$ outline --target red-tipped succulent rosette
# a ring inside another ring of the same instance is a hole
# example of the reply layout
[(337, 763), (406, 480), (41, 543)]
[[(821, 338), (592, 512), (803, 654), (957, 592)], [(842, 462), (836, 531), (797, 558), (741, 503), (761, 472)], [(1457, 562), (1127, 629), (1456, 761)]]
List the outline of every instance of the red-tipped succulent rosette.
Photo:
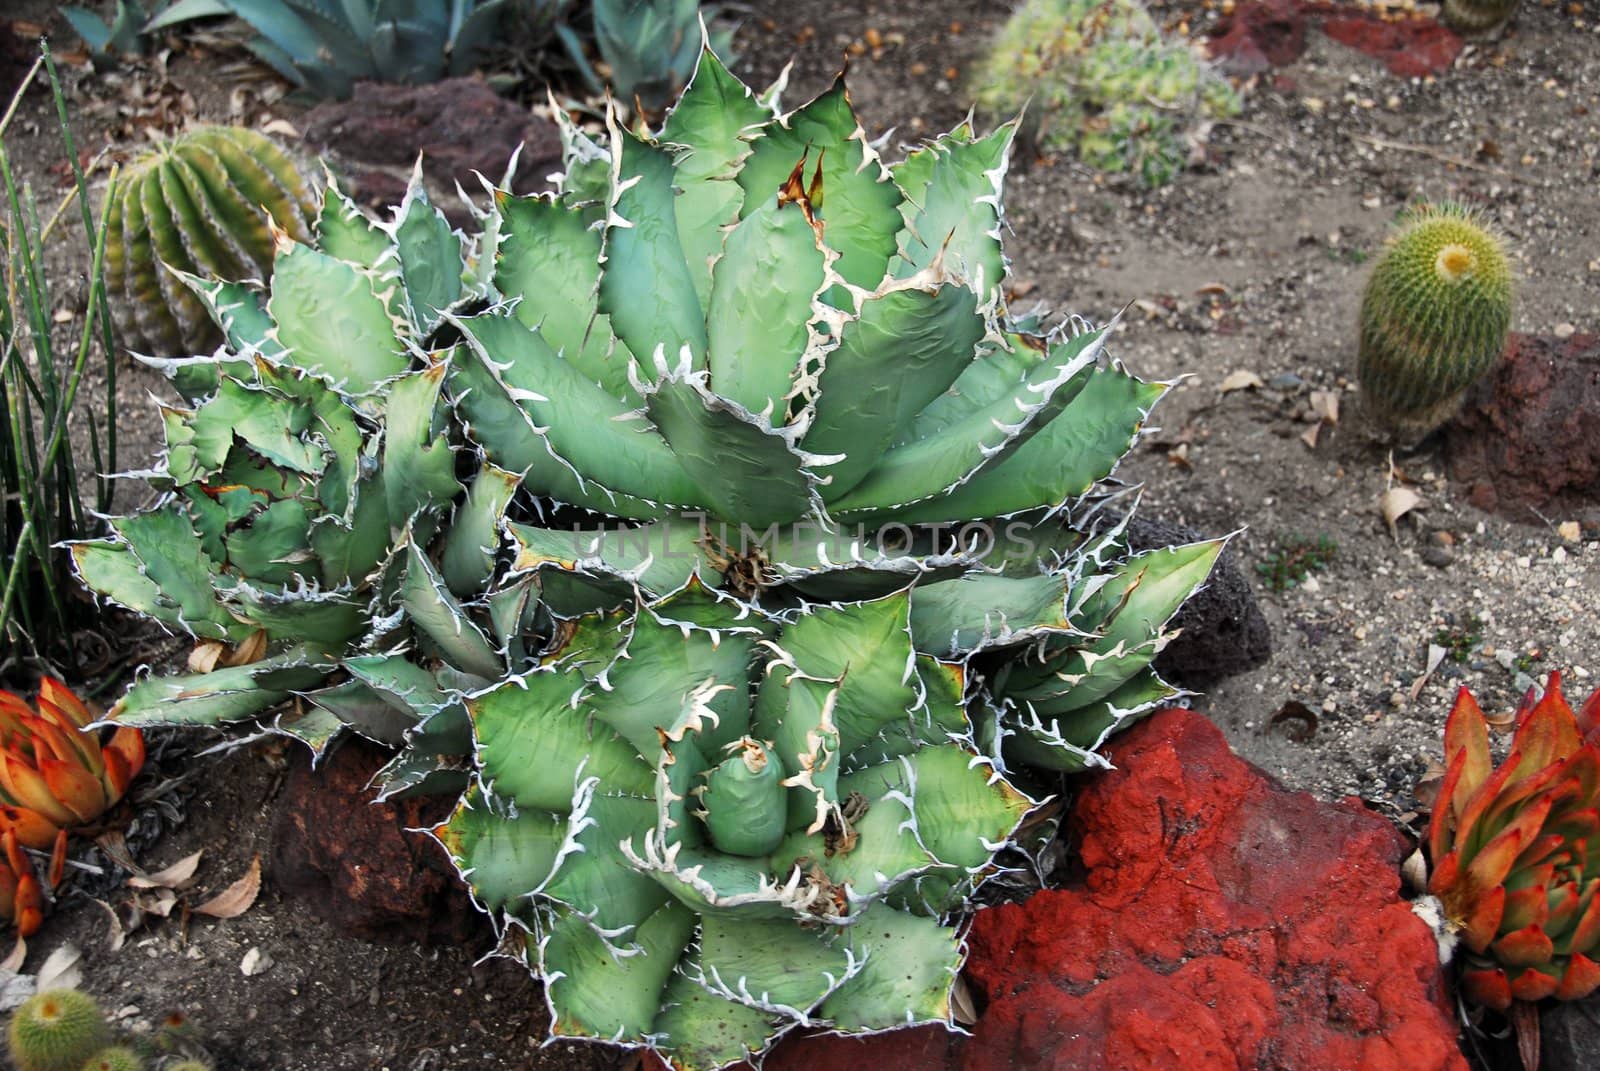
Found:
[(61, 830), (91, 823), (119, 801), (146, 759), (142, 734), (135, 728), (119, 727), (103, 745), (97, 732), (84, 730), (94, 717), (84, 703), (60, 682), (47, 677), (42, 681), (35, 710), (13, 693), (0, 691), (0, 833), (11, 831), (22, 845), (41, 850), (50, 848)]
[(1446, 772), (1429, 826), (1429, 845), (1434, 867), (1429, 886), (1468, 951), (1461, 982), (1468, 996), (1501, 1011), (1517, 1000), (1578, 999), (1600, 987), (1600, 826), (1600, 690), (1575, 714), (1562, 695), (1560, 673), (1552, 673), (1545, 693), (1536, 702), (1531, 691), (1518, 710), (1510, 752), (1501, 766), (1493, 767), (1486, 720), (1470, 692), (1460, 690), (1445, 729)]

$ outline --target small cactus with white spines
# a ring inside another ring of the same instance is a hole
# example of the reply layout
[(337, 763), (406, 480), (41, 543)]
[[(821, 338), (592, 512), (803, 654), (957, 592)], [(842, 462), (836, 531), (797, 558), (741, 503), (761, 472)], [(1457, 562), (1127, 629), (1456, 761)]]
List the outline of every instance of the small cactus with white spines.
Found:
[(1496, 364), (1503, 350), (1512, 317), (1512, 278), (1502, 239), (1486, 227), (1476, 212), (1447, 202), (1415, 209), (1400, 220), (1399, 230), (1368, 281), (1361, 309), (1358, 375), (1369, 412), (1380, 425), (1401, 440), (1418, 441), (1450, 419), (1460, 407), (1466, 392)]
[(80, 1071), (85, 1061), (108, 1043), (108, 1028), (101, 1010), (91, 996), (72, 989), (55, 989), (38, 993), (19, 1006), (12, 1017), (9, 1029), (10, 1056), (19, 1071)]

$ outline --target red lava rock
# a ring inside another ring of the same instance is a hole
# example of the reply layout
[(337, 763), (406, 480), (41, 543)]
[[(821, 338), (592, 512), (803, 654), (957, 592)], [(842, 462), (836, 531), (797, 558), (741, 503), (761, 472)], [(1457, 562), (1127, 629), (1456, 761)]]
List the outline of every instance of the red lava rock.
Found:
[(287, 777), (275, 824), (270, 876), (285, 893), (306, 899), (309, 908), (336, 926), (359, 937), (444, 942), (460, 942), (484, 930), (484, 917), (477, 911), (440, 846), (431, 838), (405, 830), (433, 825), (447, 818), (452, 799), (423, 798), (374, 805), (370, 779), (391, 756), (384, 749), (358, 738), (348, 738), (313, 771), (308, 760), (298, 755)]
[(333, 150), (344, 160), (355, 165), (352, 175), (364, 200), (383, 205), (398, 203), (405, 191), (406, 179), (420, 150), (427, 176), (449, 187), (454, 181), (470, 194), (480, 191), (474, 170), (498, 183), (516, 147), (523, 146), (513, 190), (521, 194), (545, 188), (544, 176), (560, 167), (560, 138), (555, 125), (498, 96), (479, 79), (455, 78), (421, 86), (368, 82), (357, 83), (351, 100), (322, 102), (304, 116), (305, 140), (314, 147)]
[(1207, 45), (1208, 54), (1227, 74), (1246, 77), (1295, 62), (1305, 52), (1305, 26), (1308, 15), (1323, 15), (1322, 32), (1342, 44), (1382, 60), (1395, 75), (1409, 78), (1436, 74), (1450, 67), (1464, 46), (1460, 36), (1429, 17), (1390, 22), (1322, 0), (1244, 0), (1232, 14), (1219, 20)]
[(1593, 508), (1600, 500), (1600, 366), (1600, 334), (1578, 333), (1563, 341), (1549, 336), (1512, 334), (1502, 363), (1472, 391), (1462, 411), (1445, 430), (1445, 445), (1452, 479), (1467, 487), (1469, 500), (1480, 509), (1525, 515), (1524, 520)]
[(1305, 51), (1305, 4), (1300, 0), (1243, 0), (1232, 13), (1219, 21), (1207, 46), (1208, 55), (1219, 64), (1224, 73), (1244, 77), (1293, 63)]
[(767, 1068), (871, 1067), (878, 1071), (1225, 1071), (1260, 1068), (1353, 1071), (1465, 1071), (1432, 933), (1398, 897), (1400, 858), (1409, 846), (1393, 826), (1352, 800), (1330, 805), (1284, 789), (1231, 752), (1222, 734), (1199, 714), (1175, 709), (1154, 715), (1113, 742), (1111, 752), (1120, 769), (1085, 779), (1068, 820), (1087, 872), (1081, 885), (979, 912), (973, 925), (967, 976), (982, 1014), (970, 1040), (927, 1027), (853, 1041), (804, 1037), (779, 1046)]
[(1322, 31), (1335, 41), (1382, 60), (1393, 74), (1407, 78), (1434, 75), (1449, 69), (1463, 48), (1463, 41), (1456, 33), (1431, 18), (1417, 18), (1388, 23), (1366, 13), (1333, 14), (1322, 22)]
[(1283, 789), (1232, 753), (1219, 730), (1191, 711), (1171, 710), (1152, 717), (1113, 743), (1110, 754), (1120, 768), (1090, 780), (1076, 801), (1069, 822), (1088, 872), (1081, 888), (1039, 892), (1026, 903), (986, 910), (974, 922), (969, 976), (989, 1005), (964, 1053), (963, 1071), (1009, 1068), (1169, 1068), (1196, 1071), (1265, 1067), (1422, 1071), (1468, 1067), (1458, 1050), (1432, 933), (1398, 897), (1398, 865), (1407, 843), (1391, 825), (1351, 800), (1331, 805)]

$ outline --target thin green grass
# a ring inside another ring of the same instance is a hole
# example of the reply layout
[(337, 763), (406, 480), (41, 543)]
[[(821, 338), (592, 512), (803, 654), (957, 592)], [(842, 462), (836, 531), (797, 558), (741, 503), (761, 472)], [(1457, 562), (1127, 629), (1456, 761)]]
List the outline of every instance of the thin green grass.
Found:
[[(0, 599), (0, 677), (28, 668), (58, 672), (71, 661), (73, 634), (92, 626), (98, 610), (77, 589), (63, 541), (97, 535), (111, 503), (110, 473), (116, 472), (116, 367), (104, 286), (105, 218), (95, 219), (90, 207), (87, 181), (68, 122), (64, 95), (47, 44), (0, 120), (0, 272), (5, 287), (0, 307), (0, 543), (5, 550)], [(51, 87), (64, 153), (74, 175), (74, 188), (43, 222), (31, 187), (18, 183), (5, 138), (23, 95), (42, 73)], [(75, 347), (59, 353), (51, 338), (56, 305), (43, 257), (48, 241), (66, 239), (55, 233), (75, 201), (90, 257), (88, 297)], [(104, 402), (86, 421), (93, 472), (93, 503), (87, 503), (67, 427), (76, 407), (90, 404), (82, 390), (94, 362), (103, 362)]]

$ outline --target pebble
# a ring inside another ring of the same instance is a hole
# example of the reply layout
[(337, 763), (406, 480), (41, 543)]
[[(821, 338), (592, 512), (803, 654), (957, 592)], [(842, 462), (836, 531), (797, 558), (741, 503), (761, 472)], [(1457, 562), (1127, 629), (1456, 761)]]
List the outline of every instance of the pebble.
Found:
[(1440, 544), (1432, 544), (1423, 549), (1421, 555), (1422, 559), (1426, 564), (1438, 568), (1443, 568), (1451, 564), (1454, 559), (1454, 552), (1449, 546)]
[(1304, 385), (1304, 380), (1299, 376), (1293, 373), (1281, 373), (1271, 377), (1267, 382), (1268, 389), (1288, 391), (1298, 389)]
[(1553, 333), (1557, 339), (1567, 339), (1573, 336), (1576, 332), (1576, 328), (1574, 324), (1564, 322), (1555, 326)]
[(273, 965), (273, 961), (269, 955), (253, 945), (243, 956), (240, 966), (242, 974), (249, 977), (263, 973)]

